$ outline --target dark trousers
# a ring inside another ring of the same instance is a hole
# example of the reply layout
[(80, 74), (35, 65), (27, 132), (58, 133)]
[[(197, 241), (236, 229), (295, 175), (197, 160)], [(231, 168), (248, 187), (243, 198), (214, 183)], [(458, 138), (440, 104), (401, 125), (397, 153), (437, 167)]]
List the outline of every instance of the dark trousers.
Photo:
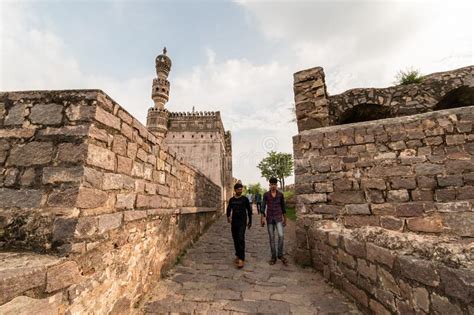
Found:
[(257, 202), (256, 204), (257, 210), (257, 214), (260, 214), (261, 212), (261, 202)]
[(246, 224), (247, 223), (244, 222), (240, 223), (232, 223), (231, 228), (233, 240), (234, 242), (235, 254), (239, 259), (244, 260), (245, 260), (245, 238)]

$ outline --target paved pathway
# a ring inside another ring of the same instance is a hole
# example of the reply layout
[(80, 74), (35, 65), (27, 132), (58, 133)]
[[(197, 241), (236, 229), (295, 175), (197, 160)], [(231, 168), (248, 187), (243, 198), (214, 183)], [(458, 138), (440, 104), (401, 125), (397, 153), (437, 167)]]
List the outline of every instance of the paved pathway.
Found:
[(267, 263), (269, 256), (268, 237), (266, 228), (262, 228), (254, 222), (254, 226), (246, 234), (246, 263), (243, 269), (236, 269), (233, 264), (234, 252), (229, 226), (224, 217), (220, 217), (186, 254), (178, 265), (170, 271), (168, 277), (159, 282), (155, 288), (145, 297), (141, 311), (146, 314), (159, 313), (196, 313), (219, 314), (254, 313), (303, 314), (360, 314), (352, 303), (347, 300), (341, 293), (326, 283), (321, 275), (310, 269), (304, 269), (294, 264), (291, 258), (291, 251), (294, 245), (294, 223), (290, 222), (285, 231), (285, 245), (290, 263), (286, 268), (279, 260), (273, 267)]

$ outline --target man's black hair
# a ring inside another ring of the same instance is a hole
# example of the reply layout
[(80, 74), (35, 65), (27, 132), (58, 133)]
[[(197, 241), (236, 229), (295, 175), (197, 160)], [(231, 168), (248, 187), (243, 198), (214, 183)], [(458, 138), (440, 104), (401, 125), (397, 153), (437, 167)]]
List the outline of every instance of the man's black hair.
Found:
[(242, 184), (238, 183), (237, 182), (234, 186), (234, 190), (237, 189), (241, 188), (244, 186)]
[(277, 184), (278, 182), (277, 178), (273, 177), (269, 179), (269, 183), (272, 184)]

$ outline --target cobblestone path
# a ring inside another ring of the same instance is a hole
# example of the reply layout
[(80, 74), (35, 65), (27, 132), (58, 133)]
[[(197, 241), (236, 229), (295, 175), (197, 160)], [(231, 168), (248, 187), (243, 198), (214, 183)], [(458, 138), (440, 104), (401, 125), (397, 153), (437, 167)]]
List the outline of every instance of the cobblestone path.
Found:
[(196, 313), (219, 314), (255, 313), (300, 314), (360, 314), (354, 305), (350, 302), (338, 291), (326, 283), (321, 275), (310, 269), (305, 269), (295, 265), (291, 257), (291, 251), (294, 245), (294, 223), (290, 222), (285, 230), (285, 249), (290, 252), (287, 256), (291, 263), (286, 267), (279, 261), (272, 267), (266, 262), (270, 259), (267, 230), (258, 226), (259, 220), (254, 214), (254, 225), (246, 234), (246, 263), (243, 269), (236, 269), (233, 264), (234, 254), (230, 228), (224, 217), (219, 218), (199, 240), (184, 256), (179, 264), (171, 270), (166, 278), (159, 282), (145, 298), (140, 312), (147, 314), (160, 313)]

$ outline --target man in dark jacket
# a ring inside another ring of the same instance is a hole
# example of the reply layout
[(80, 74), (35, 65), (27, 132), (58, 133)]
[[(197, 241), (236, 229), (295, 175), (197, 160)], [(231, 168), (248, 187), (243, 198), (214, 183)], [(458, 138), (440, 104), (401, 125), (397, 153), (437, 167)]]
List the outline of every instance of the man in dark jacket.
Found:
[[(244, 266), (245, 256), (245, 234), (246, 228), (250, 229), (252, 222), (252, 210), (248, 198), (242, 195), (242, 184), (237, 183), (234, 186), (235, 195), (229, 200), (226, 212), (227, 220), (231, 225), (231, 230), (234, 243), (235, 253), (236, 257), (235, 261), (238, 268), (242, 268)], [(248, 217), (248, 224), (247, 221), (247, 215)]]
[(257, 209), (257, 213), (260, 214), (261, 212), (261, 208), (262, 196), (258, 190), (255, 195), (255, 201)]
[[(284, 243), (284, 226), (286, 226), (286, 208), (283, 193), (277, 190), (277, 184), (278, 180), (275, 178), (270, 178), (270, 190), (263, 194), (261, 221), (261, 227), (265, 225), (264, 217), (266, 217), (271, 253), (271, 259), (268, 264), (273, 265), (276, 263), (277, 258), (281, 260), (284, 265), (288, 265), (288, 262), (284, 255), (283, 247)], [(278, 245), (275, 249), (275, 230), (277, 231), (278, 237)]]

